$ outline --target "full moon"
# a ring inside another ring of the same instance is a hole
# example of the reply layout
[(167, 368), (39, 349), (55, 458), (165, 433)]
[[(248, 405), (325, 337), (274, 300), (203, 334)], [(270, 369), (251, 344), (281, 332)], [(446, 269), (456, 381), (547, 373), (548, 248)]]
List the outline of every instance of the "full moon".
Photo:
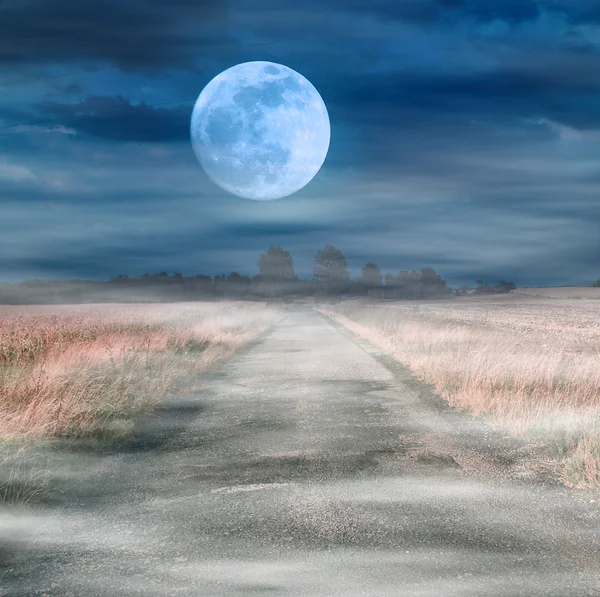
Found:
[(287, 196), (306, 186), (320, 170), (328, 152), (330, 140), (330, 124), (327, 109), (318, 91), (304, 76), (284, 65), (263, 61), (254, 61), (236, 65), (220, 73), (207, 84), (196, 101), (191, 118), (191, 142), (195, 154), (208, 176), (218, 185), (227, 191), (244, 198), (256, 200), (272, 200)]

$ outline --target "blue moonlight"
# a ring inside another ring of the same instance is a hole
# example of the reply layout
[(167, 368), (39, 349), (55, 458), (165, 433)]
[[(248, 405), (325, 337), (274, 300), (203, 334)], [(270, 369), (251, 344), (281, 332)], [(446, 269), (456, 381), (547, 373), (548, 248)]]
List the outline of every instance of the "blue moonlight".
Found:
[(191, 140), (194, 152), (206, 173), (215, 183), (227, 191), (244, 198), (256, 200), (271, 200), (285, 197), (305, 187), (319, 171), (327, 155), (330, 141), (330, 123), (326, 107), (319, 93), (307, 79), (295, 71), (283, 65), (262, 61), (241, 63), (224, 71), (211, 80), (201, 92), (194, 107), (191, 120)]

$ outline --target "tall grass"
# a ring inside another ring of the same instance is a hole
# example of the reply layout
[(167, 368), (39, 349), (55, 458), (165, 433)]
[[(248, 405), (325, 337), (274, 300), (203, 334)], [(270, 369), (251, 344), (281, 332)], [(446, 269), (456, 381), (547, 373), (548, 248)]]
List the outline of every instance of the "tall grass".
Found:
[(132, 416), (151, 408), (162, 398), (174, 393), (194, 392), (201, 381), (199, 374), (276, 323), (283, 314), (281, 309), (254, 303), (180, 303), (172, 304), (0, 307), (0, 501), (24, 503), (42, 498), (48, 494), (50, 474), (45, 464), (45, 456), (36, 446), (62, 438), (121, 439), (132, 429)]
[(487, 417), (493, 426), (516, 435), (544, 443), (551, 449), (555, 464), (566, 484), (579, 487), (600, 487), (600, 317), (600, 308), (592, 303), (512, 297), (486, 300), (466, 299), (434, 303), (371, 305), (357, 301), (348, 301), (327, 308), (325, 312), (358, 334), (376, 344), (409, 366), (418, 377), (431, 384), (451, 405)]
[(24, 444), (15, 446), (10, 444), (2, 446), (0, 462), (0, 502), (10, 502), (25, 504), (43, 499), (51, 494), (50, 486), (51, 473), (47, 468), (47, 457), (30, 445)]
[(199, 373), (216, 361), (246, 343), (274, 323), (280, 315), (278, 311), (260, 304), (183, 303), (167, 305), (107, 305), (12, 308), (0, 307), (0, 436), (77, 437), (98, 433), (113, 419), (128, 416), (151, 407), (160, 398), (169, 393), (193, 389)]

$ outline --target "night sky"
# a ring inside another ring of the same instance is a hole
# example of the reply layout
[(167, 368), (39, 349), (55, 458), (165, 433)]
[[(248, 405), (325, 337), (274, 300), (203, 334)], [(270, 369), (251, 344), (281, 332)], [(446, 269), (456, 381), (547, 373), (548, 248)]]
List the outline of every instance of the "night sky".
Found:
[[(521, 285), (588, 285), (600, 275), (600, 3), (589, 0), (527, 3), (516, 0), (139, 0), (0, 0), (0, 280), (67, 278), (106, 279), (121, 273), (132, 276), (163, 271), (215, 275), (235, 271), (254, 276), (258, 255), (272, 245), (291, 251), (299, 276), (309, 277), (315, 252), (329, 242), (344, 251), (353, 277), (371, 260), (385, 272), (433, 266), (451, 285), (507, 279)], [(277, 201), (257, 202), (229, 195), (210, 181), (194, 156), (188, 136), (193, 103), (206, 84), (223, 69), (252, 59), (283, 63), (308, 78), (324, 98), (331, 122), (331, 146), (322, 170), (302, 191)]]

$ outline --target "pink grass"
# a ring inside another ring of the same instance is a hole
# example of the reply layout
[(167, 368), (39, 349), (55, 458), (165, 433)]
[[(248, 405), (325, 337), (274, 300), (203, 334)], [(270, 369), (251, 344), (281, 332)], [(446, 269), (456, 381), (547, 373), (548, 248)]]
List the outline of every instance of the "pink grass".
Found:
[(583, 487), (600, 487), (600, 303), (594, 301), (560, 300), (516, 296), (480, 299), (463, 298), (451, 301), (371, 304), (359, 301), (347, 301), (327, 308), (326, 312), (353, 331), (407, 364), (418, 377), (430, 384), (452, 405), (486, 417), (496, 427), (515, 435), (546, 443), (555, 454), (555, 462), (566, 484)]
[(97, 432), (117, 417), (125, 417), (152, 407), (160, 398), (172, 392), (193, 391), (200, 373), (275, 323), (280, 317), (279, 311), (260, 303), (206, 303), (47, 306), (16, 307), (0, 306), (0, 437), (25, 436), (45, 437), (60, 436), (78, 437)]

